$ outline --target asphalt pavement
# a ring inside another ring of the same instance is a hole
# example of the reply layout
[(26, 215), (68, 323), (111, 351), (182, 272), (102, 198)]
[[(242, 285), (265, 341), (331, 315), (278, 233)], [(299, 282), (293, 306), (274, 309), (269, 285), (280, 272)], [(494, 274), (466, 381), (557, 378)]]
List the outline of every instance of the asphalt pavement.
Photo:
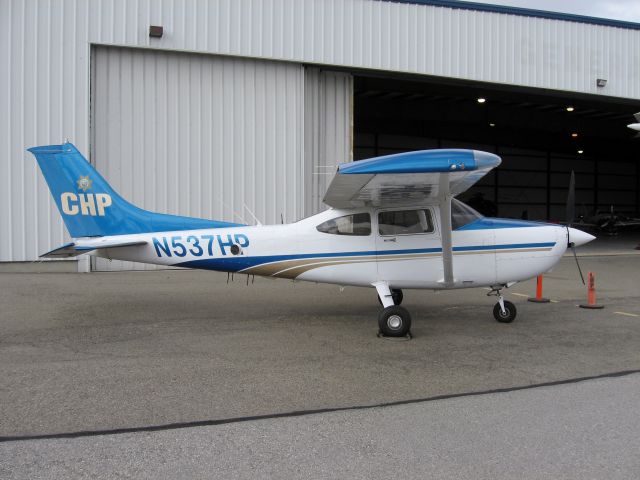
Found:
[(533, 281), (514, 286), (507, 295), (518, 307), (518, 318), (510, 325), (496, 323), (490, 313), (494, 302), (483, 289), (443, 292), (406, 291), (404, 304), (414, 316), (413, 340), (401, 342), (376, 337), (378, 305), (373, 290), (258, 279), (253, 284), (238, 276), (228, 284), (226, 273), (171, 271), (83, 274), (0, 274), (0, 478), (105, 477), (206, 477), (218, 471), (221, 478), (423, 478), (428, 471), (436, 478), (637, 478), (638, 378), (632, 375), (511, 391), (518, 388), (640, 369), (640, 317), (639, 256), (594, 256), (582, 259), (583, 270), (595, 272), (601, 311), (586, 311), (575, 306), (587, 299), (571, 258), (565, 258), (545, 280), (545, 292), (555, 303), (538, 305), (525, 301), (534, 291)]

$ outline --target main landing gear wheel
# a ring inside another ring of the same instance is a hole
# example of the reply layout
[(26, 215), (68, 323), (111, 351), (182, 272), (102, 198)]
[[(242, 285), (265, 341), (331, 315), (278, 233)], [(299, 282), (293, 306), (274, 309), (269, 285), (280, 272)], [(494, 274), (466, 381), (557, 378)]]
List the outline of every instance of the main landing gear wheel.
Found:
[(498, 322), (503, 323), (511, 323), (515, 319), (517, 311), (515, 305), (511, 302), (504, 300), (504, 312), (502, 311), (500, 303), (496, 303), (494, 307), (493, 312), (494, 317)]
[(397, 305), (384, 308), (379, 314), (378, 321), (380, 331), (384, 336), (393, 337), (403, 337), (407, 335), (411, 327), (411, 317), (408, 311), (404, 308)]
[[(402, 303), (403, 299), (403, 293), (401, 289), (391, 289), (392, 299), (395, 305), (399, 305)], [(378, 301), (382, 306), (382, 302), (379, 296), (378, 295)]]

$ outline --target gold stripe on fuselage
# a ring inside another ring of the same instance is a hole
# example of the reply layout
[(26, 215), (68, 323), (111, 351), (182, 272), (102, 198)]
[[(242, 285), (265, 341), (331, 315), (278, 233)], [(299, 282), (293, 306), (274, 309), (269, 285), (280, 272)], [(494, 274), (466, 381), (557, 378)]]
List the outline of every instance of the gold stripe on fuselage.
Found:
[[(259, 265), (242, 270), (241, 273), (254, 275), (293, 279), (306, 272), (317, 268), (340, 265), (373, 262), (373, 261), (382, 262), (401, 261), (430, 258), (441, 257), (441, 252), (434, 252), (432, 253), (398, 254), (390, 254), (382, 256), (370, 255), (365, 255), (357, 257), (322, 257), (287, 260), (280, 261)], [(524, 249), (495, 250), (469, 251), (454, 251), (453, 255), (480, 255), (502, 253), (529, 252), (535, 252), (550, 251), (552, 248), (532, 248)]]

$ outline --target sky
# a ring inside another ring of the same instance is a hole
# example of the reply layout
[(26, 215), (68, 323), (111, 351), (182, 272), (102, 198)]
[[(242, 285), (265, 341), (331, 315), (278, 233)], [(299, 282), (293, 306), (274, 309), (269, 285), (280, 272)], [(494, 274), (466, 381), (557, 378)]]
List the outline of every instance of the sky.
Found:
[(497, 5), (503, 5), (575, 14), (589, 16), (621, 20), (640, 23), (640, 0), (485, 0), (470, 0), (479, 3), (485, 3)]

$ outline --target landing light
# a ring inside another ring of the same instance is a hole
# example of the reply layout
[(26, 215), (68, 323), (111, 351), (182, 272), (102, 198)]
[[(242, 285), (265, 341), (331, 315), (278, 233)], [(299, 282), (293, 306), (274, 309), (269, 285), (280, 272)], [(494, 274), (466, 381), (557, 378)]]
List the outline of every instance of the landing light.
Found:
[(578, 137), (578, 133), (575, 133), (575, 132), (571, 134), (571, 137), (576, 138)]
[(477, 101), (478, 103), (482, 103), (481, 104), (486, 102), (486, 99), (481, 97), (482, 98), (478, 98)]
[(578, 150), (577, 152), (578, 154), (582, 154), (585, 152), (582, 150)]
[(576, 109), (572, 106), (567, 106), (566, 109), (567, 112), (572, 112)]

